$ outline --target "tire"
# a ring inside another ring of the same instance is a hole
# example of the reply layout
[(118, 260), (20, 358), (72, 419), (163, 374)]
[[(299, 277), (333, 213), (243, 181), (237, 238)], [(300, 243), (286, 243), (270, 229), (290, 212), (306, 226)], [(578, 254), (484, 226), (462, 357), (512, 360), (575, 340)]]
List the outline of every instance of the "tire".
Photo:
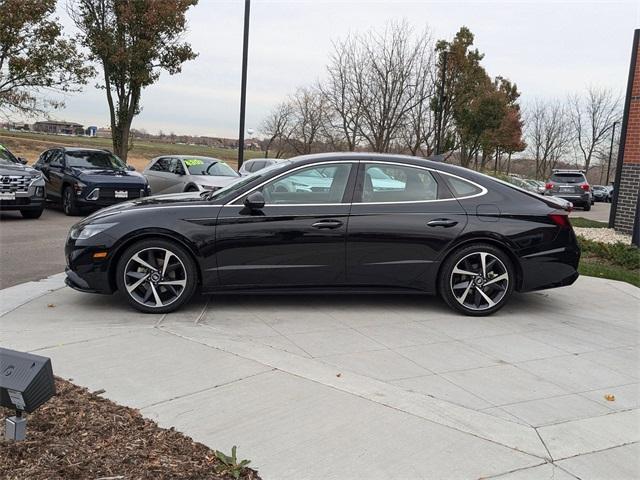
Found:
[(71, 187), (66, 185), (62, 193), (62, 208), (64, 212), (67, 216), (75, 216), (79, 215), (80, 211), (79, 207), (77, 205), (76, 200)]
[(588, 201), (585, 205), (584, 203), (583, 210), (586, 212), (591, 210), (591, 205)]
[(192, 185), (190, 185), (186, 187), (185, 192), (197, 192), (198, 190), (198, 188)]
[[(512, 294), (516, 280), (515, 269), (509, 256), (502, 250), (490, 244), (479, 243), (461, 247), (446, 258), (440, 270), (438, 281), (438, 288), (440, 295), (450, 308), (470, 316), (486, 316), (494, 313), (504, 306)], [(481, 264), (483, 255), (486, 263), (486, 274), (475, 274), (482, 272)], [(474, 275), (466, 275), (458, 272), (468, 272)]]
[(20, 210), (20, 212), (23, 218), (28, 219), (36, 219), (40, 218), (43, 212), (43, 208), (39, 208), (41, 209), (36, 209)]
[[(116, 271), (116, 282), (119, 291), (135, 309), (145, 313), (167, 313), (177, 310), (191, 298), (195, 291), (198, 283), (198, 273), (196, 265), (190, 254), (181, 246), (174, 242), (158, 238), (144, 240), (137, 242), (125, 250), (118, 260)], [(168, 257), (168, 270), (162, 274), (164, 262)], [(141, 280), (145, 275), (149, 279), (146, 281)], [(162, 282), (173, 282), (168, 285)], [(153, 281), (149, 275), (154, 275)], [(166, 253), (170, 253), (169, 258)]]

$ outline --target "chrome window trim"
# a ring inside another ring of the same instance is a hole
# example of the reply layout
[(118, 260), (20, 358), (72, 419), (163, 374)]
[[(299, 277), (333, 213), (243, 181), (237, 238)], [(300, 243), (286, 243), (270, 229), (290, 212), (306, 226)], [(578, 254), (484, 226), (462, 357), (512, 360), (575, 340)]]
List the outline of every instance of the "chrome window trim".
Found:
[(457, 200), (464, 200), (479, 197), (488, 193), (488, 189), (470, 180), (457, 175), (432, 168), (410, 164), (398, 161), (379, 161), (363, 159), (357, 160), (348, 160), (325, 162), (318, 162), (304, 165), (282, 173), (277, 176), (267, 180), (256, 186), (250, 190), (236, 197), (222, 206), (222, 208), (229, 207), (240, 207), (243, 205), (233, 205), (233, 203), (269, 182), (289, 173), (304, 168), (319, 165), (325, 165), (343, 163), (352, 163), (357, 164), (364, 163), (394, 165), (405, 166), (405, 167), (421, 169), (456, 178), (460, 180), (471, 184), (481, 190), (479, 193), (462, 197), (455, 197), (443, 199), (407, 201), (377, 202), (328, 203), (314, 204), (265, 204), (265, 206), (274, 207), (331, 206), (358, 205), (382, 205), (405, 204), (417, 204), (443, 202)]

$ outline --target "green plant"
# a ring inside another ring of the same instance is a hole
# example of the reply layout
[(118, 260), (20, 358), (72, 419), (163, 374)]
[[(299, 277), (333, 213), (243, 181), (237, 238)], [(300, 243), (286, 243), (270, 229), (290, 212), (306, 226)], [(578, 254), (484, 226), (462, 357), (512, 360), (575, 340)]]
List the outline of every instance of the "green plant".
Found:
[(571, 223), (573, 227), (586, 228), (608, 228), (608, 223), (604, 222), (601, 222), (580, 217), (571, 217)]
[(217, 467), (217, 473), (222, 474), (229, 474), (236, 480), (244, 473), (245, 469), (250, 462), (250, 460), (242, 460), (238, 462), (237, 455), (237, 447), (234, 445), (232, 449), (231, 457), (217, 450), (214, 452), (219, 461), (220, 459), (221, 465)]
[(640, 249), (633, 245), (627, 245), (620, 242), (609, 244), (586, 239), (582, 237), (578, 236), (578, 241), (583, 255), (596, 257), (604, 259), (614, 264), (633, 270), (640, 269)]

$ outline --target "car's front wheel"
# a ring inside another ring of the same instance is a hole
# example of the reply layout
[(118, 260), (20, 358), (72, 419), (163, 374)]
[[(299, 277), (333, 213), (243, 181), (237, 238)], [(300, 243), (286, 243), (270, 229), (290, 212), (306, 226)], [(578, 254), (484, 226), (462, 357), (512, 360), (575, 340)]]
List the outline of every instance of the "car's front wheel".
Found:
[(513, 292), (515, 280), (515, 276), (513, 264), (509, 257), (500, 249), (488, 244), (479, 244), (463, 247), (456, 251), (446, 259), (441, 269), (438, 283), (441, 296), (450, 307), (467, 315), (476, 316), (482, 316), (492, 314), (504, 306)]
[(118, 261), (116, 276), (118, 289), (132, 306), (145, 313), (166, 313), (176, 310), (189, 300), (195, 291), (198, 281), (197, 268), (193, 259), (185, 249), (176, 243), (162, 239), (149, 239), (138, 242), (127, 248)]
[(73, 190), (70, 186), (64, 188), (62, 196), (62, 206), (64, 213), (68, 216), (74, 216), (78, 215), (80, 210), (77, 204)]

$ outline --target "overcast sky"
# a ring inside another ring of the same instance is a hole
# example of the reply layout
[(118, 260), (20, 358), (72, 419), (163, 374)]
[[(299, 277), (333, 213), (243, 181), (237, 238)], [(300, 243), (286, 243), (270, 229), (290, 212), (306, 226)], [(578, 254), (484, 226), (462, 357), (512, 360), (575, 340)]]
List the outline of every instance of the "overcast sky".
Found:
[[(331, 41), (345, 36), (350, 32), (382, 27), (390, 20), (406, 19), (419, 31), (428, 25), (436, 39), (450, 39), (463, 24), (474, 33), (477, 47), (485, 54), (484, 65), (491, 76), (502, 75), (517, 83), (524, 103), (536, 97), (562, 97), (591, 85), (610, 87), (623, 94), (626, 87), (633, 31), (640, 26), (640, 0), (628, 1), (475, 1), (453, 2), (449, 1), (291, 0), (286, 1), (252, 0), (247, 107), (247, 127), (257, 129), (268, 110), (299, 86), (308, 84), (323, 76)], [(197, 59), (184, 65), (182, 73), (174, 76), (162, 75), (159, 82), (143, 91), (141, 114), (134, 119), (133, 127), (155, 133), (159, 131), (214, 136), (237, 137), (244, 0), (202, 0), (190, 12), (187, 39), (199, 55)], [(104, 92), (87, 85), (84, 92), (66, 97), (66, 108), (52, 113), (52, 118), (76, 121), (85, 125), (107, 126), (109, 122)], [(71, 34), (73, 29), (62, 5), (58, 13)]]

